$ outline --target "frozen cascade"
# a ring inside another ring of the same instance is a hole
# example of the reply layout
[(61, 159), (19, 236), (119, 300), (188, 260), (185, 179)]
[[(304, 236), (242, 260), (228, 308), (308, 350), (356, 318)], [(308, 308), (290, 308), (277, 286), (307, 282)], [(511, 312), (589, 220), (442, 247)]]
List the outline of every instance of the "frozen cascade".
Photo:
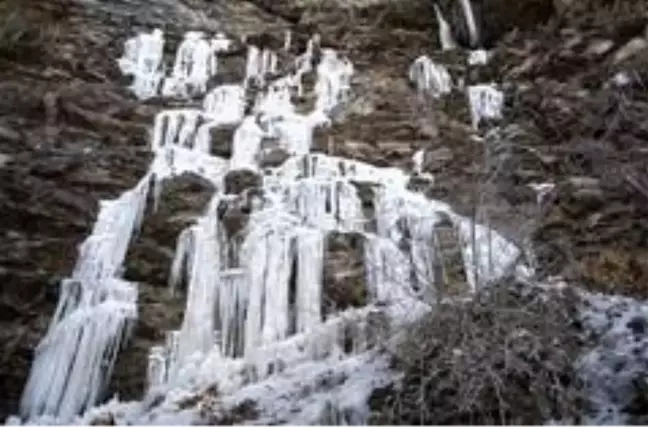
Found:
[(43, 415), (68, 419), (96, 404), (110, 376), (122, 338), (127, 335), (130, 325), (137, 315), (137, 286), (118, 278), (133, 231), (139, 226), (144, 210), (149, 187), (150, 176), (146, 175), (134, 189), (125, 192), (119, 199), (100, 202), (100, 212), (91, 234), (80, 246), (80, 256), (70, 278), (62, 281), (59, 303), (47, 333), (35, 351), (35, 358), (21, 403), (22, 416), (32, 419)]
[(117, 62), (123, 74), (133, 76), (134, 80), (130, 88), (137, 97), (143, 100), (155, 97), (160, 93), (164, 96), (185, 98), (204, 93), (210, 78), (217, 73), (217, 53), (229, 50), (232, 43), (224, 34), (220, 33), (213, 39), (207, 40), (202, 32), (188, 32), (179, 47), (176, 56), (170, 75), (165, 77), (165, 64), (163, 63), (164, 37), (162, 30), (156, 29), (149, 34), (143, 33), (126, 41), (124, 47), (124, 55)]
[[(230, 48), (230, 43), (222, 34), (209, 41), (202, 32), (189, 32), (179, 48), (175, 64), (163, 91), (166, 96), (183, 97), (206, 93), (201, 108), (166, 110), (156, 116), (150, 144), (155, 157), (147, 175), (135, 189), (125, 192), (119, 200), (103, 202), (93, 233), (81, 247), (79, 261), (71, 280), (64, 281), (61, 302), (47, 336), (39, 349), (23, 404), (24, 416), (34, 421), (44, 414), (66, 422), (81, 413), (80, 421), (103, 410), (129, 409), (130, 415), (115, 416), (116, 422), (131, 422), (196, 421), (196, 414), (180, 409), (178, 401), (216, 384), (225, 406), (253, 397), (262, 409), (261, 420), (362, 423), (367, 416), (366, 399), (373, 388), (390, 380), (386, 365), (371, 350), (381, 334), (368, 319), (383, 316), (386, 331), (425, 311), (436, 295), (436, 225), (447, 218), (458, 228), (468, 277), (473, 289), (505, 273), (519, 255), (518, 249), (496, 233), (454, 213), (449, 206), (407, 190), (409, 175), (399, 168), (378, 167), (351, 159), (310, 152), (314, 128), (330, 124), (330, 114), (349, 98), (354, 70), (350, 61), (333, 50), (319, 47), (319, 36), (312, 37), (305, 52), (295, 60), (295, 72), (267, 84), (266, 76), (278, 70), (276, 53), (250, 46), (243, 85), (221, 85), (208, 91), (207, 82), (217, 70), (216, 53)], [(102, 370), (102, 360), (111, 368), (121, 339), (136, 314), (137, 288), (118, 277), (132, 231), (141, 222), (150, 178), (155, 182), (155, 195), (159, 195), (162, 181), (189, 172), (203, 177), (214, 185), (214, 195), (203, 216), (179, 235), (169, 281), (171, 291), (184, 290), (188, 296), (181, 329), (168, 332), (166, 340), (150, 349), (147, 377), (150, 400), (161, 393), (165, 401), (155, 409), (135, 409), (137, 404), (111, 401), (102, 408), (92, 408), (111, 369)], [(361, 233), (364, 243), (364, 257), (369, 305), (323, 316), (323, 274), (327, 233), (332, 231)], [(281, 166), (264, 169), (262, 186), (253, 200), (241, 235), (230, 237), (219, 217), (219, 205), (238, 202), (240, 196), (223, 194), (223, 178), (229, 170), (244, 169), (259, 171), (257, 159), (264, 138), (275, 138), (290, 156)], [(451, 78), (424, 56), (409, 71), (420, 90), (435, 90), (440, 94), (450, 91)], [(145, 61), (149, 71), (162, 69), (145, 60), (141, 45), (164, 41), (160, 31), (128, 43), (120, 65), (124, 73), (134, 74)], [(315, 109), (308, 113), (297, 113), (290, 97), (303, 94), (301, 76), (314, 70), (317, 74)], [(211, 155), (212, 129), (222, 126), (237, 124), (230, 160)], [(370, 184), (374, 195), (375, 218), (366, 218), (356, 184)], [(245, 116), (245, 91), (251, 81), (260, 88), (255, 109)], [(330, 391), (320, 385), (324, 377), (333, 381)], [(315, 71), (313, 61), (317, 48), (322, 57)], [(368, 231), (367, 222), (375, 219), (376, 231)], [(423, 151), (416, 160), (422, 167)], [(291, 402), (275, 406), (282, 398)]]

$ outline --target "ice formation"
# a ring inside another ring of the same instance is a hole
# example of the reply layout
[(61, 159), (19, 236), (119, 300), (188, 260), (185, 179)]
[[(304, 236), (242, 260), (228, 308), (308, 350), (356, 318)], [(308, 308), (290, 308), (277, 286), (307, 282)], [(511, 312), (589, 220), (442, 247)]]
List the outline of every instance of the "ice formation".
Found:
[[(156, 199), (163, 181), (187, 172), (202, 176), (213, 184), (214, 194), (204, 214), (178, 236), (176, 254), (170, 269), (170, 288), (187, 295), (183, 324), (149, 351), (147, 400), (161, 393), (164, 397), (159, 414), (136, 404), (107, 403), (105, 410), (130, 412), (114, 418), (119, 422), (196, 422), (196, 414), (179, 409), (178, 399), (216, 385), (225, 406), (252, 397), (260, 402), (262, 420), (288, 422), (363, 423), (366, 419), (366, 399), (374, 387), (388, 380), (386, 364), (371, 350), (382, 335), (440, 297), (442, 258), (436, 228), (446, 222), (456, 229), (468, 283), (473, 290), (506, 273), (518, 259), (519, 249), (494, 231), (456, 214), (449, 206), (407, 189), (410, 176), (401, 169), (377, 167), (363, 162), (310, 152), (314, 128), (328, 125), (331, 113), (349, 98), (354, 67), (348, 59), (331, 49), (323, 48), (317, 69), (313, 67), (314, 50), (320, 49), (318, 36), (313, 38), (295, 64), (295, 71), (269, 83), (267, 76), (278, 72), (277, 54), (250, 45), (245, 76), (240, 85), (224, 85), (208, 90), (208, 80), (217, 71), (215, 53), (229, 47), (224, 36), (208, 41), (202, 33), (189, 32), (181, 44), (173, 70), (162, 91), (167, 96), (189, 96), (206, 92), (202, 107), (165, 110), (156, 116), (150, 145), (155, 156), (148, 173), (137, 186), (114, 201), (104, 201), (93, 232), (80, 249), (80, 258), (71, 280), (64, 281), (61, 301), (50, 330), (39, 347), (23, 402), (23, 418), (33, 421), (55, 420), (69, 422), (101, 413), (102, 409), (92, 408), (100, 398), (123, 336), (136, 316), (137, 287), (118, 278), (132, 232), (142, 219), (150, 181), (154, 182)], [(323, 275), (327, 234), (333, 231), (362, 235), (369, 302), (365, 307), (324, 315)], [(243, 168), (263, 174), (263, 184), (255, 196), (223, 194), (225, 173)], [(441, 94), (450, 90), (449, 74), (424, 57), (413, 68), (414, 81)], [(246, 225), (233, 236), (221, 218), (221, 207), (240, 202), (240, 197), (251, 199)], [(315, 107), (310, 113), (297, 113), (290, 96), (303, 91), (301, 76), (316, 70)], [(236, 124), (230, 160), (211, 155), (212, 129)], [(262, 169), (258, 159), (266, 138), (275, 138), (290, 156), (281, 166)], [(372, 185), (374, 217), (366, 217), (357, 184)], [(150, 51), (127, 43), (125, 56), (131, 65), (143, 63)], [(244, 109), (246, 90), (252, 81), (261, 89), (254, 109)], [(326, 375), (333, 381), (331, 389), (320, 385)], [(126, 73), (136, 70), (120, 60)], [(283, 396), (290, 404), (274, 406)]]
[(144, 33), (128, 40), (125, 44), (123, 57), (117, 61), (122, 73), (133, 77), (133, 82), (130, 88), (138, 98), (143, 99), (151, 98), (157, 94), (161, 82), (164, 76), (163, 59), (164, 39), (163, 32), (159, 29), (155, 29), (151, 34)]
[(428, 56), (421, 56), (412, 64), (409, 70), (409, 78), (419, 92), (426, 93), (430, 93), (433, 97), (437, 98), (449, 93), (452, 91), (452, 80), (450, 74), (443, 65), (434, 63)]
[(137, 289), (135, 285), (120, 279), (120, 270), (125, 257), (132, 234), (138, 227), (143, 215), (150, 179), (147, 174), (137, 186), (117, 199), (102, 201), (98, 217), (91, 234), (79, 247), (79, 258), (70, 278), (61, 281), (61, 294), (57, 308), (47, 333), (37, 348), (34, 362), (21, 404), (21, 413), (28, 418), (44, 415), (67, 419), (95, 405), (111, 372), (121, 341), (137, 314)]
[(470, 45), (472, 47), (476, 47), (480, 40), (479, 30), (478, 30), (472, 4), (470, 0), (460, 0), (460, 5), (462, 9), (467, 28), (469, 33)]
[(223, 33), (219, 33), (209, 41), (202, 32), (192, 31), (187, 33), (178, 48), (170, 74), (165, 75), (166, 69), (163, 59), (163, 53), (165, 42), (162, 30), (156, 29), (151, 33), (143, 33), (126, 41), (124, 47), (124, 55), (118, 60), (118, 64), (123, 74), (133, 76), (133, 81), (130, 88), (137, 97), (144, 100), (160, 95), (171, 97), (186, 98), (202, 94), (206, 91), (209, 79), (216, 74), (218, 65), (217, 54), (230, 49), (232, 42)]
[(441, 44), (442, 50), (451, 50), (456, 48), (457, 44), (452, 34), (452, 30), (449, 24), (446, 20), (441, 11), (438, 5), (435, 3), (434, 5), (435, 13), (439, 26), (439, 39)]
[(485, 119), (502, 119), (502, 111), (504, 104), (504, 96), (502, 92), (497, 89), (494, 85), (486, 84), (481, 84), (468, 87), (468, 98), (472, 122), (474, 128), (478, 128), (479, 124)]

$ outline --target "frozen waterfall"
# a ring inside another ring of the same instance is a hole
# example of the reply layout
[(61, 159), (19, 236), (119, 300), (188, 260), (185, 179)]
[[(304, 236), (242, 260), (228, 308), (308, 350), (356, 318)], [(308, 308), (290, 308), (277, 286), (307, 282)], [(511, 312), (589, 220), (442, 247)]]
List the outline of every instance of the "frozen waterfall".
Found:
[[(334, 110), (344, 107), (351, 93), (354, 71), (351, 61), (333, 49), (320, 47), (317, 35), (290, 67), (280, 63), (274, 51), (248, 45), (246, 68), (240, 83), (209, 87), (211, 78), (218, 72), (218, 53), (230, 48), (231, 41), (221, 34), (211, 39), (201, 32), (187, 32), (168, 75), (162, 62), (163, 32), (157, 30), (128, 40), (118, 64), (123, 73), (135, 77), (131, 89), (141, 100), (153, 97), (189, 98), (205, 94), (201, 107), (163, 110), (156, 116), (151, 135), (152, 165), (142, 181), (115, 200), (101, 201), (99, 216), (90, 235), (79, 249), (79, 259), (70, 279), (63, 280), (60, 302), (48, 332), (38, 348), (22, 404), (22, 418), (31, 421), (49, 419), (70, 422), (99, 403), (121, 343), (137, 315), (137, 287), (119, 278), (131, 236), (142, 220), (151, 180), (156, 204), (164, 181), (189, 172), (212, 182), (214, 194), (203, 215), (179, 235), (169, 283), (172, 292), (186, 292), (186, 307), (180, 329), (168, 332), (166, 340), (150, 348), (147, 376), (149, 397), (161, 392), (168, 403), (181, 391), (196, 392), (215, 384), (224, 401), (232, 404), (245, 396), (256, 396), (265, 406), (266, 415), (272, 411), (261, 395), (265, 383), (276, 397), (279, 389), (265, 381), (279, 377), (290, 394), (304, 392), (306, 378), (315, 381), (328, 365), (337, 367), (336, 389), (348, 376), (364, 393), (339, 399), (316, 388), (325, 398), (304, 403), (292, 419), (313, 422), (363, 422), (367, 389), (385, 381), (385, 366), (371, 351), (381, 334), (369, 320), (382, 315), (385, 331), (404, 322), (404, 317), (441, 297), (443, 259), (438, 228), (447, 223), (456, 231), (469, 288), (473, 290), (506, 273), (518, 259), (519, 249), (494, 231), (457, 214), (448, 205), (407, 189), (410, 176), (404, 170), (311, 152), (314, 128), (329, 126)], [(328, 236), (332, 232), (362, 236), (368, 303), (363, 307), (329, 313), (323, 309), (326, 290), (324, 275)], [(409, 70), (417, 89), (441, 96), (453, 88), (448, 70), (423, 56)], [(493, 88), (475, 87), (468, 90), (474, 121), (498, 116), (502, 101)], [(245, 169), (262, 175), (262, 186), (255, 193), (225, 194), (224, 177), (229, 172)], [(211, 155), (213, 129), (235, 125), (230, 159)], [(221, 217), (221, 208), (246, 201), (250, 205), (242, 228), (231, 235)], [(278, 167), (265, 167), (258, 162), (266, 139), (275, 139), (290, 157)], [(303, 93), (302, 76), (315, 73), (314, 108), (309, 113), (298, 112), (292, 100)], [(373, 217), (367, 218), (358, 189), (359, 183), (371, 184)], [(253, 85), (260, 90), (253, 109), (246, 108), (246, 96)], [(376, 372), (376, 382), (357, 376), (359, 372)], [(416, 159), (419, 174), (423, 164), (423, 152)], [(270, 81), (282, 69), (295, 70)], [(291, 48), (290, 33), (286, 33), (285, 51)], [(318, 65), (313, 62), (316, 48), (321, 55)]]

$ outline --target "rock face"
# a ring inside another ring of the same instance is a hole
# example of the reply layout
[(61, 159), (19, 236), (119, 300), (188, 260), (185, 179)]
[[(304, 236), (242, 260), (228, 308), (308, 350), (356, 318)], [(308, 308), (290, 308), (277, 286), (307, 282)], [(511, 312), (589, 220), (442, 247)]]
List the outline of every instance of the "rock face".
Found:
[(362, 235), (354, 233), (342, 233), (334, 232), (327, 235), (323, 280), (323, 313), (327, 314), (343, 310), (352, 307), (361, 307), (367, 304), (368, 292), (365, 280), (364, 255), (364, 239)]

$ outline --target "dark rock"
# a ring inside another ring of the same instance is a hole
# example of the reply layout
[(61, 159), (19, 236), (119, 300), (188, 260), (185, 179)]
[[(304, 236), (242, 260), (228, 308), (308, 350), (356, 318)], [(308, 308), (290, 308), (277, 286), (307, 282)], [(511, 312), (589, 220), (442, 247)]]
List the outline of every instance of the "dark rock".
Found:
[(645, 317), (636, 316), (630, 320), (627, 324), (627, 328), (631, 330), (633, 334), (638, 335), (644, 335), (648, 326), (648, 321)]
[(368, 293), (365, 279), (364, 256), (364, 239), (361, 234), (332, 232), (327, 236), (324, 260), (323, 285), (323, 312), (327, 315), (352, 307), (361, 307), (367, 303)]
[(230, 194), (239, 195), (248, 189), (261, 187), (262, 183), (262, 177), (253, 171), (247, 170), (232, 170), (225, 175), (224, 180), (225, 193)]
[(454, 158), (452, 150), (447, 147), (442, 147), (437, 149), (431, 150), (426, 150), (424, 156), (422, 168), (423, 171), (426, 172), (434, 173), (447, 166)]
[(217, 156), (227, 158), (231, 157), (233, 137), (237, 127), (235, 124), (230, 126), (221, 126), (211, 129), (211, 154)]
[(280, 148), (274, 148), (276, 149), (265, 150), (260, 154), (259, 164), (261, 168), (273, 167), (277, 167), (283, 164), (290, 156), (286, 151)]

